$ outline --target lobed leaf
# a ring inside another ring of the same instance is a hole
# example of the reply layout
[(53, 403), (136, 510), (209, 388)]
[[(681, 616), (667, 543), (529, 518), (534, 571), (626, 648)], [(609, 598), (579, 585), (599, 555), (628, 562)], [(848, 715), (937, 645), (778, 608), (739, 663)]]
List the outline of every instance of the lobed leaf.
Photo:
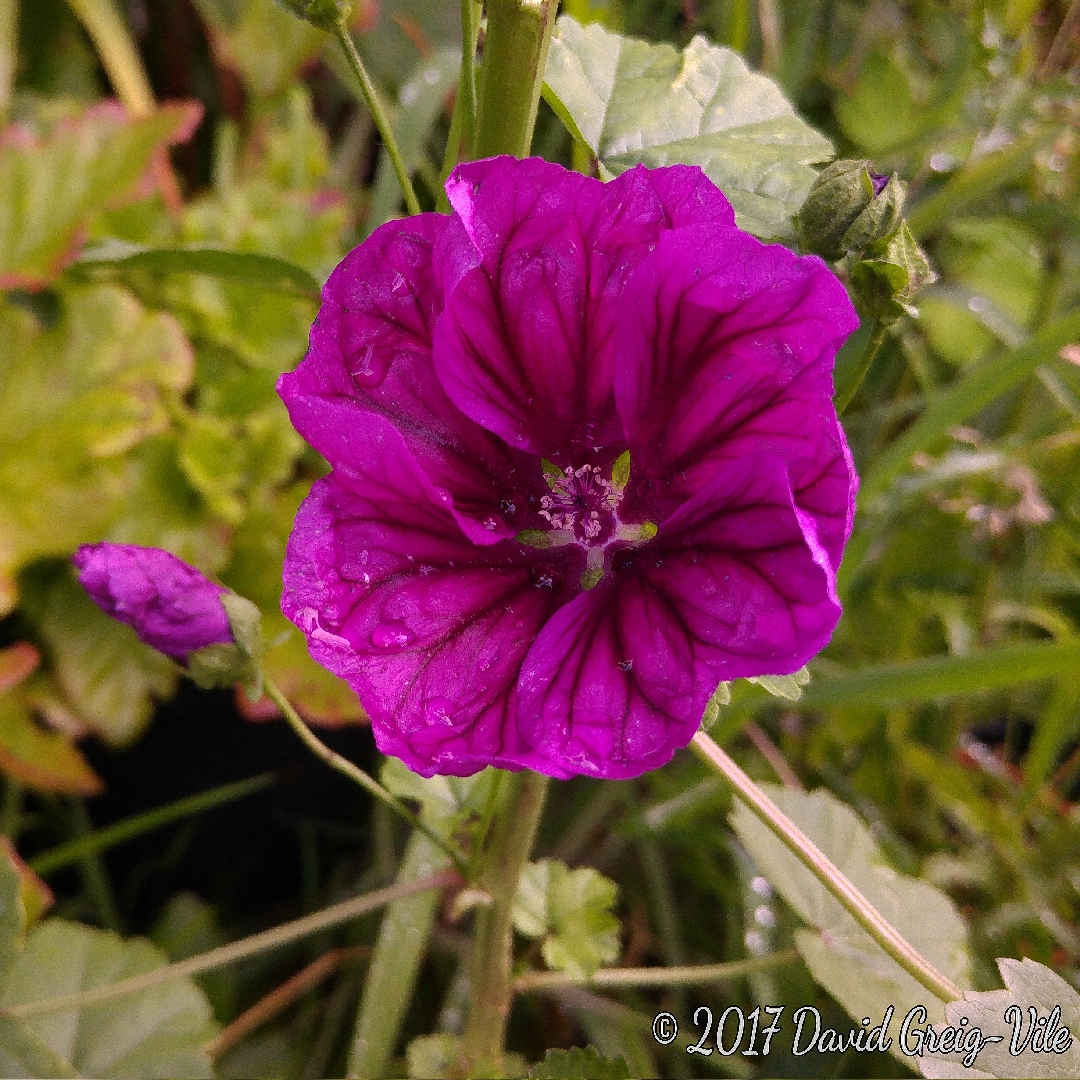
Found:
[(528, 1074), (529, 1080), (629, 1080), (631, 1074), (628, 1065), (622, 1057), (608, 1058), (599, 1053), (595, 1048), (589, 1046), (584, 1048), (558, 1049), (548, 1049), (542, 1062), (531, 1067)]
[[(878, 1023), (891, 1005), (901, 1019), (912, 1006), (925, 1005), (931, 1023), (944, 1019), (944, 1006), (875, 943), (833, 896), (742, 802), (737, 801), (730, 819), (733, 828), (765, 877), (812, 930), (796, 931), (796, 945), (814, 977), (857, 1021), (868, 1015)], [(949, 898), (930, 883), (897, 873), (887, 865), (868, 829), (851, 809), (824, 789), (809, 793), (763, 784), (774, 801), (922, 956), (961, 987), (970, 980), (966, 926)], [(899, 1056), (897, 1042), (890, 1048)]]
[(565, 14), (559, 19), (551, 39), (543, 94), (574, 136), (597, 156), (602, 175), (615, 176), (641, 162), (652, 168), (678, 163), (700, 166), (732, 202), (740, 227), (766, 239), (793, 236), (791, 218), (801, 205), (817, 174), (810, 166), (833, 157), (832, 144), (802, 121), (772, 79), (750, 71), (738, 53), (696, 36), (681, 53), (668, 44), (652, 44), (612, 32), (595, 22), (584, 27)]
[(80, 233), (85, 232), (95, 214), (136, 194), (154, 156), (169, 145), (189, 138), (202, 113), (197, 103), (168, 104), (147, 117), (131, 118), (116, 103), (103, 103), (89, 107), (77, 118), (57, 123), (50, 132), (42, 137), (16, 125), (0, 132), (0, 288), (39, 289), (52, 282), (77, 253)]
[[(1021, 960), (1002, 958), (996, 961), (1006, 989), (986, 992), (965, 991), (963, 1000), (950, 1003), (945, 1008), (947, 1024), (958, 1028), (966, 1018), (968, 1030), (977, 1027), (986, 1035), (1002, 1035), (1002, 1041), (988, 1044), (980, 1050), (971, 1067), (964, 1065), (962, 1053), (925, 1055), (915, 1059), (924, 1077), (939, 1078), (971, 1077), (980, 1080), (984, 1078), (1052, 1078), (1071, 1080), (1080, 1073), (1080, 996), (1074, 986), (1045, 966), (1027, 958)], [(1051, 1045), (1038, 1052), (1025, 1038), (1030, 1029), (1032, 1008), (1041, 1018), (1048, 1018), (1056, 1008), (1060, 1010), (1057, 1030), (1046, 1040)], [(1005, 1018), (1010, 1007), (1018, 1009), (1022, 1028), (1015, 1043), (1013, 1022)], [(1056, 1034), (1059, 1042), (1051, 1042)]]
[(513, 911), (514, 926), (525, 936), (542, 939), (542, 954), (548, 967), (569, 972), (578, 978), (589, 978), (603, 965), (613, 963), (619, 956), (619, 923), (612, 912), (617, 899), (617, 886), (594, 869), (585, 867), (571, 871), (560, 861), (546, 859), (527, 864), (519, 881)]

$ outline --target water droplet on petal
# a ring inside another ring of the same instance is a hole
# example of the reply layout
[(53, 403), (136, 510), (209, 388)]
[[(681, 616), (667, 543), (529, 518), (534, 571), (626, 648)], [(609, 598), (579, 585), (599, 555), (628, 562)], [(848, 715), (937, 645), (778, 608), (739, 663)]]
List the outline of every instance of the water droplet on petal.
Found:
[(391, 620), (377, 625), (372, 634), (371, 639), (374, 647), (382, 649), (399, 648), (407, 646), (413, 641), (415, 636), (404, 623), (397, 620)]
[(441, 488), (435, 488), (435, 495), (442, 503), (447, 504), (451, 502), (451, 495), (448, 490)]

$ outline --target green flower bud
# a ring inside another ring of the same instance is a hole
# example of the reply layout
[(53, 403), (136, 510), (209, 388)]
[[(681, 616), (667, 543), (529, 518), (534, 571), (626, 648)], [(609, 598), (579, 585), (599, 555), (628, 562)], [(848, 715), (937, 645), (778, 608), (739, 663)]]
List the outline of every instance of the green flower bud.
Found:
[(342, 23), (347, 21), (351, 13), (352, 5), (351, 0), (279, 0), (280, 3), (294, 14), (321, 29), (332, 32)]
[(867, 160), (842, 159), (827, 166), (818, 176), (795, 220), (800, 246), (832, 262), (895, 233), (901, 221), (906, 187), (895, 173), (891, 178), (872, 172)]

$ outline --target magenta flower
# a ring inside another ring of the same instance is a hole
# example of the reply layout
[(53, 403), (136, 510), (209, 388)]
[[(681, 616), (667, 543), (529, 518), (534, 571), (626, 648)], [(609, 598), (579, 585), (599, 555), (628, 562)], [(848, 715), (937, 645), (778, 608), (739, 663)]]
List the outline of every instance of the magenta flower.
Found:
[(79, 547), (72, 560), (79, 572), (79, 580), (96, 604), (109, 615), (133, 628), (142, 642), (186, 665), (190, 654), (208, 645), (232, 643), (233, 635), (220, 597), (227, 591), (169, 552), (160, 549), (103, 542)]
[(423, 774), (468, 774), (488, 765), (529, 768), (554, 776), (632, 777), (663, 764), (690, 740), (719, 681), (795, 671), (826, 644), (840, 614), (834, 577), (852, 522), (856, 476), (831, 400), (834, 352), (858, 323), (844, 289), (821, 261), (763, 244), (739, 230), (725, 197), (696, 168), (633, 169), (606, 185), (542, 161), (498, 158), (460, 166), (447, 184), (453, 215), (427, 214), (386, 224), (349, 255), (328, 280), (306, 359), (278, 385), (296, 428), (332, 464), (299, 511), (286, 558), (283, 610), (306, 633), (312, 656), (353, 685), (371, 716), (378, 746)]

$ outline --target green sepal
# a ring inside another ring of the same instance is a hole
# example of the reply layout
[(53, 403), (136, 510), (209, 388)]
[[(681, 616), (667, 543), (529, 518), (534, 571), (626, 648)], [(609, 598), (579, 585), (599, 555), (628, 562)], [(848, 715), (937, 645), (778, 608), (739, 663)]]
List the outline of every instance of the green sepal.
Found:
[(810, 676), (807, 666), (803, 667), (790, 675), (766, 675), (747, 678), (748, 682), (759, 685), (769, 693), (774, 696), (793, 701), (799, 700), (802, 695), (802, 688), (810, 682)]
[(845, 253), (860, 252), (874, 243), (891, 237), (901, 226), (906, 187), (895, 172), (884, 188), (856, 218), (843, 234), (840, 245)]
[(263, 676), (262, 663), (265, 650), (265, 643), (261, 629), (261, 613), (254, 603), (232, 592), (222, 594), (221, 599), (234, 639), (233, 643), (221, 643), (209, 645), (190, 654), (186, 674), (201, 688), (227, 688), (241, 682), (249, 700), (254, 703), (261, 698), (263, 690)]
[(701, 730), (708, 731), (715, 723), (722, 708), (730, 704), (731, 700), (730, 682), (721, 682), (708, 703), (704, 711), (701, 722)]
[(877, 319), (886, 324), (893, 323), (906, 313), (912, 314), (911, 300), (919, 290), (937, 279), (928, 259), (904, 222), (892, 237), (870, 245), (866, 253), (868, 257), (853, 262), (849, 268), (849, 278), (856, 305), (861, 315)]

